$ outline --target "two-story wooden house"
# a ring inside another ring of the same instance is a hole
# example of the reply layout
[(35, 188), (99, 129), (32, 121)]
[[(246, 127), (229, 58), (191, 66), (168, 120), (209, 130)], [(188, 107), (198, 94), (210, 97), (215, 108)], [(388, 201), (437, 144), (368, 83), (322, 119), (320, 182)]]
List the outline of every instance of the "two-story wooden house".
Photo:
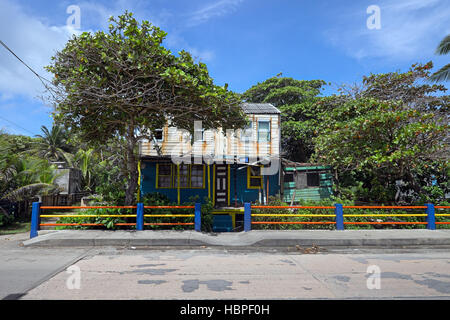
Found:
[(212, 200), (217, 207), (237, 207), (242, 206), (244, 202), (260, 202), (265, 204), (269, 195), (278, 195), (280, 190), (280, 111), (271, 104), (245, 103), (241, 105), (248, 118), (249, 122), (248, 126), (239, 130), (228, 130), (224, 128), (219, 128), (215, 130), (203, 130), (200, 125), (195, 129), (193, 141), (188, 132), (170, 126), (170, 123), (156, 132), (154, 141), (140, 141), (140, 169), (141, 175), (140, 186), (141, 194), (157, 192), (166, 195), (173, 201), (181, 204), (189, 200), (193, 196), (199, 196), (200, 202), (206, 197)]

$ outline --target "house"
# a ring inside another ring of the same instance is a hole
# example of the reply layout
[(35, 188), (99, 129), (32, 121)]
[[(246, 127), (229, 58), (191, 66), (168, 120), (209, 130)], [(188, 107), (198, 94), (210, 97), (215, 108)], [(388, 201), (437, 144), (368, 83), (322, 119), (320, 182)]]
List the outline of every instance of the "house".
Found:
[(292, 204), (298, 203), (300, 200), (304, 200), (321, 201), (319, 200), (330, 198), (332, 194), (332, 178), (331, 167), (315, 164), (294, 162), (286, 159), (282, 159), (282, 187), (283, 201)]
[(194, 131), (194, 143), (191, 143), (191, 136), (188, 132), (171, 126), (168, 122), (165, 127), (157, 130), (154, 141), (143, 140), (139, 142), (140, 165), (140, 190), (142, 194), (157, 192), (165, 195), (174, 202), (181, 204), (188, 201), (192, 196), (199, 196), (200, 202), (205, 198), (211, 199), (217, 208), (240, 207), (246, 202), (254, 202), (267, 203), (268, 195), (277, 195), (280, 191), (280, 111), (272, 105), (267, 103), (245, 103), (241, 105), (250, 123), (244, 128), (237, 130), (229, 130), (225, 128), (219, 128), (212, 130), (203, 130), (200, 124), (196, 124)]

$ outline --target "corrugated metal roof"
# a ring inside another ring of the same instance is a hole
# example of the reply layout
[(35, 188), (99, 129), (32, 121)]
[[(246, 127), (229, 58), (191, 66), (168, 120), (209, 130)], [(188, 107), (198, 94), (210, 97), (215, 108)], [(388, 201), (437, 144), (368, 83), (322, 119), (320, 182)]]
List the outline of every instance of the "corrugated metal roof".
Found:
[(243, 103), (241, 106), (243, 110), (246, 114), (279, 114), (281, 113), (276, 107), (269, 103)]

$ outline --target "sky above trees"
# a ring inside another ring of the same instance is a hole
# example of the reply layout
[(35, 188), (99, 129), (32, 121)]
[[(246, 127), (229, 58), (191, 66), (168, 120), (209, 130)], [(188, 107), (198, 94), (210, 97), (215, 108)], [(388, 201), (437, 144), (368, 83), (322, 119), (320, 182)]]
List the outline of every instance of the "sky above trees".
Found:
[[(106, 30), (109, 16), (122, 14), (126, 10), (132, 11), (138, 20), (148, 20), (169, 33), (163, 45), (175, 52), (184, 49), (191, 52), (197, 59), (207, 64), (211, 75), (219, 86), (229, 82), (229, 89), (242, 93), (253, 85), (282, 72), (283, 76), (306, 80), (321, 79), (332, 84), (325, 89), (324, 94), (331, 94), (338, 84), (360, 82), (363, 75), (401, 70), (405, 71), (415, 62), (425, 63), (432, 60), (436, 69), (448, 63), (448, 57), (435, 55), (435, 48), (445, 35), (450, 33), (450, 7), (447, 0), (306, 1), (296, 0), (287, 1), (251, 0), (170, 0), (158, 0), (142, 1), (138, 0), (78, 1), (52, 1), (0, 0), (0, 37), (13, 51), (42, 76), (51, 79), (43, 68), (50, 63), (50, 58), (56, 51), (61, 49), (72, 34), (87, 31)], [(36, 135), (40, 132), (41, 125), (51, 126), (50, 109), (38, 98), (43, 92), (43, 85), (27, 68), (0, 46), (0, 127), (12, 134)], [(366, 20), (372, 15), (366, 11), (371, 4), (380, 7), (380, 29), (368, 29)], [(78, 5), (80, 9), (80, 28), (76, 29), (66, 23), (71, 14), (66, 12), (69, 5)]]

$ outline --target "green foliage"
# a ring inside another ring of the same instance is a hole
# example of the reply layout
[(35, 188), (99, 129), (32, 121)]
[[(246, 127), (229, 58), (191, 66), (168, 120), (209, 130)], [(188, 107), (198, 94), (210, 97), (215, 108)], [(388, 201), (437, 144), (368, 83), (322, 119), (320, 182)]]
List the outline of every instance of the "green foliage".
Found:
[(13, 216), (2, 209), (0, 207), (0, 227), (4, 227), (10, 225), (14, 220)]
[[(131, 223), (135, 222), (135, 218), (119, 217), (102, 217), (99, 215), (107, 215), (130, 214), (134, 214), (132, 209), (120, 209), (101, 208), (97, 209), (80, 209), (75, 212), (76, 215), (96, 215), (99, 217), (64, 217), (59, 219), (57, 223), (63, 224), (74, 223), (81, 223), (102, 224), (105, 226), (59, 226), (54, 228), (58, 230), (65, 229), (102, 229), (106, 228), (112, 230), (117, 229), (116, 223), (124, 223), (128, 222)], [(67, 215), (67, 212), (63, 213)]]
[(312, 137), (317, 136), (317, 130), (318, 120), (317, 115), (320, 110), (321, 104), (316, 104), (318, 97), (325, 82), (321, 80), (297, 80), (292, 78), (278, 77), (272, 77), (263, 82), (251, 87), (243, 94), (243, 98), (248, 102), (261, 103), (270, 103), (279, 108), (281, 112), (282, 148), (287, 153), (287, 157), (293, 160), (304, 162), (308, 160), (313, 151)]
[[(443, 67), (434, 73), (430, 76), (430, 80), (436, 82), (446, 81), (450, 80), (450, 64), (448, 64)], [(450, 51), (450, 34), (449, 34), (440, 42), (436, 50), (436, 54), (443, 55), (447, 55)]]
[[(448, 165), (447, 143), (448, 125), (447, 119), (449, 100), (447, 96), (433, 95), (446, 89), (441, 86), (424, 84), (423, 80), (427, 78), (432, 64), (414, 65), (409, 71), (404, 73), (389, 73), (364, 77), (363, 81), (364, 87), (355, 89), (349, 93), (321, 99), (318, 104), (322, 105), (323, 111), (319, 116), (321, 120), (317, 129), (320, 133), (313, 139), (315, 146), (315, 152), (311, 160), (320, 163), (325, 163), (334, 167), (338, 194), (343, 195), (354, 191), (352, 199), (368, 202), (385, 203), (402, 201), (409, 203), (417, 200), (430, 184), (429, 177), (438, 173), (436, 168)], [(402, 191), (408, 195), (399, 198), (396, 184), (403, 181)], [(441, 180), (447, 180), (445, 170), (440, 169)], [(422, 168), (432, 167), (436, 169), (428, 170), (424, 176)]]
[(126, 12), (117, 18), (112, 17), (108, 32), (98, 31), (94, 33), (85, 32), (69, 40), (64, 48), (52, 58), (52, 64), (46, 69), (54, 75), (56, 112), (54, 118), (77, 135), (79, 139), (92, 145), (99, 146), (114, 142), (119, 146), (125, 159), (119, 165), (126, 182), (125, 203), (130, 204), (134, 203), (137, 180), (137, 142), (142, 138), (152, 139), (155, 130), (164, 126), (169, 117), (172, 125), (193, 132), (194, 120), (202, 121), (204, 129), (221, 127), (233, 129), (242, 127), (245, 123), (245, 116), (239, 105), (240, 101), (239, 96), (223, 87), (214, 85), (205, 64), (195, 62), (188, 52), (182, 51), (176, 56), (161, 44), (167, 34), (159, 28), (146, 21), (138, 22), (131, 13)]

